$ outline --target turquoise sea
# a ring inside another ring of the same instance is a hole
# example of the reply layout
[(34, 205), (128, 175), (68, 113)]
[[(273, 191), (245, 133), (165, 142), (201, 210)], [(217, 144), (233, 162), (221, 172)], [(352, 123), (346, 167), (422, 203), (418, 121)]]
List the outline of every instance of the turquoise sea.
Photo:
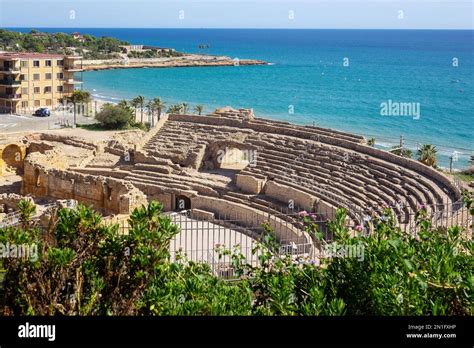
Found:
[[(80, 29), (81, 33), (112, 36), (138, 44), (148, 44), (174, 48), (188, 52), (203, 53), (241, 58), (253, 58), (268, 61), (272, 65), (264, 66), (111, 70), (84, 73), (84, 87), (97, 97), (113, 101), (128, 99), (140, 94), (148, 98), (160, 96), (169, 104), (180, 102), (205, 105), (207, 112), (226, 104), (235, 107), (253, 108), (257, 116), (287, 121), (300, 124), (313, 124), (348, 131), (376, 138), (377, 146), (386, 147), (398, 144), (400, 135), (404, 136), (407, 145), (415, 150), (418, 144), (430, 143), (438, 146), (440, 165), (448, 166), (450, 156), (456, 151), (458, 155), (457, 168), (467, 167), (469, 157), (474, 154), (474, 32), (469, 30), (281, 30), (217, 29)], [(381, 103), (390, 101), (397, 103), (419, 103), (420, 116), (381, 116)], [(51, 28), (46, 31), (77, 31), (77, 29), (59, 29)], [(207, 50), (198, 49), (199, 44), (210, 45)]]

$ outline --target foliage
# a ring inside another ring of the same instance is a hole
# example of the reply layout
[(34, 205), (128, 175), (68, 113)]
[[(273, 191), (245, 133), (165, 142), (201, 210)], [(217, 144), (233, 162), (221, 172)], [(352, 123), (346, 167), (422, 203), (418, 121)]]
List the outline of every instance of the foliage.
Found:
[(53, 53), (62, 54), (71, 54), (71, 47), (75, 48), (76, 52), (83, 55), (84, 59), (100, 59), (115, 58), (121, 50), (120, 45), (127, 45), (128, 42), (109, 37), (104, 37), (98, 38), (91, 35), (83, 35), (83, 40), (75, 40), (72, 35), (60, 32), (54, 33), (46, 33), (33, 30), (29, 33), (23, 33), (0, 29), (0, 49), (8, 51), (25, 52)]
[(96, 114), (95, 118), (99, 121), (102, 126), (107, 129), (124, 129), (130, 126), (134, 123), (134, 116), (132, 111), (130, 108), (117, 105), (108, 104), (108, 103), (103, 105), (102, 110)]
[[(229, 282), (215, 276), (209, 266), (187, 260), (185, 255), (178, 255), (175, 261), (170, 260), (169, 243), (179, 231), (169, 218), (161, 215), (162, 205), (154, 202), (135, 210), (130, 216), (128, 234), (119, 233), (117, 225), (105, 226), (100, 216), (82, 204), (75, 209), (63, 209), (58, 212), (54, 232), (42, 235), (33, 227), (0, 229), (0, 243), (37, 243), (42, 251), (38, 260), (18, 259), (5, 259), (4, 266), (6, 270), (3, 293), (5, 314), (64, 315), (472, 315), (474, 280), (472, 274), (472, 242), (459, 227), (435, 230), (427, 219), (428, 212), (422, 208), (417, 214), (418, 235), (414, 236), (401, 232), (387, 208), (380, 217), (374, 216), (368, 225), (355, 231), (349, 230), (345, 224), (346, 212), (340, 208), (328, 228), (335, 241), (329, 244), (323, 240), (310, 214), (301, 215), (308, 232), (320, 241), (321, 248), (337, 245), (347, 248), (357, 248), (359, 255), (326, 255), (318, 262), (306, 257), (281, 254), (280, 246), (270, 226), (263, 224), (263, 232), (252, 250), (258, 257), (258, 264), (249, 264), (237, 245), (232, 251), (218, 246), (220, 257), (229, 260), (236, 280)], [(472, 211), (472, 196), (465, 194), (465, 202)], [(374, 232), (365, 234), (364, 227)]]
[(409, 149), (405, 148), (403, 148), (403, 154), (400, 148), (396, 146), (390, 150), (390, 152), (399, 156), (405, 157), (408, 158), (412, 158), (413, 156), (413, 151)]
[(417, 160), (429, 166), (431, 166), (435, 167), (437, 163), (437, 157), (436, 159), (437, 151), (436, 146), (434, 146), (430, 144), (423, 144), (425, 145), (421, 145), (417, 152)]
[(202, 105), (196, 105), (194, 109), (195, 113), (198, 113), (196, 114), (201, 115), (204, 109), (204, 106)]
[(375, 146), (375, 143), (376, 139), (375, 138), (371, 138), (367, 140), (367, 145), (373, 147)]

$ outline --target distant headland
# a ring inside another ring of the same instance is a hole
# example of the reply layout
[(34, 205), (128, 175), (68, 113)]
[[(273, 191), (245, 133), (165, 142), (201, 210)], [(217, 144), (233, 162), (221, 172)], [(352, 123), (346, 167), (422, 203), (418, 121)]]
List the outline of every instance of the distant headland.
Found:
[(199, 54), (193, 54), (177, 51), (173, 48), (132, 44), (112, 37), (98, 37), (77, 32), (69, 34), (60, 32), (54, 33), (39, 32), (33, 29), (28, 33), (24, 33), (2, 29), (0, 29), (0, 51), (11, 52), (30, 52), (60, 54), (71, 56), (79, 56), (83, 58), (82, 65), (82, 70), (98, 70), (132, 68), (152, 68), (185, 67), (226, 66), (255, 65), (267, 65), (267, 62), (253, 59), (241, 59), (224, 56), (218, 56)]

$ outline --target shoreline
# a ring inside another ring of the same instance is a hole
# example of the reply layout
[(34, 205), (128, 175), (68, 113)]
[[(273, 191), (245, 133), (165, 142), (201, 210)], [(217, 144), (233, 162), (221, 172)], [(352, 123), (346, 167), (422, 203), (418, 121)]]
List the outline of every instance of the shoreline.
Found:
[(83, 60), (82, 65), (83, 71), (93, 71), (119, 69), (148, 68), (161, 68), (184, 67), (201, 67), (224, 66), (242, 66), (271, 65), (268, 62), (254, 59), (233, 59), (229, 57), (221, 56), (189, 55), (180, 57), (160, 58), (144, 58), (122, 59), (87, 60)]
[[(470, 153), (465, 149), (461, 149), (454, 147), (448, 149), (446, 146), (436, 146), (440, 150), (438, 153), (438, 159), (442, 159), (443, 162), (444, 157), (448, 158), (449, 154), (445, 151), (457, 151), (460, 157), (459, 162), (465, 161), (465, 165), (457, 167), (454, 163), (453, 171), (461, 171), (469, 167), (469, 159)], [(396, 139), (388, 137), (379, 136), (379, 141), (377, 142), (375, 147), (381, 150), (387, 151), (394, 146), (398, 145)], [(103, 105), (107, 103), (117, 105), (120, 100), (123, 99), (112, 97), (100, 97), (92, 95), (92, 102), (96, 102), (99, 109)], [(372, 136), (367, 134), (352, 131), (348, 132), (335, 127), (327, 127), (315, 125), (318, 127), (329, 129), (363, 137), (367, 140)], [(272, 115), (262, 115), (257, 118), (269, 119), (267, 120), (286, 122), (272, 117)], [(414, 157), (416, 154), (416, 145), (412, 143), (407, 143), (406, 148), (414, 151)], [(448, 170), (450, 166), (446, 163), (438, 163), (438, 167), (443, 170)], [(291, 125), (306, 126), (312, 126), (308, 124), (302, 124), (293, 122), (289, 122)], [(112, 100), (107, 98), (115, 98)], [(137, 116), (137, 122), (139, 119)]]

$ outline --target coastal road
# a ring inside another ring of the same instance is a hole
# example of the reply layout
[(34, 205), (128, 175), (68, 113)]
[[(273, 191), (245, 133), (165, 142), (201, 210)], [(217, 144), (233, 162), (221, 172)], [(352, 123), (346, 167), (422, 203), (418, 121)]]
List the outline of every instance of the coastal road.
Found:
[[(73, 115), (71, 114), (61, 112), (57, 113), (53, 112), (50, 117), (38, 117), (26, 115), (8, 114), (0, 114), (0, 134), (14, 133), (18, 132), (39, 131), (44, 130), (59, 129), (61, 124), (67, 123), (72, 124), (73, 122)], [(77, 117), (77, 122), (81, 124), (92, 123), (95, 121), (90, 117), (86, 117), (79, 115)]]

